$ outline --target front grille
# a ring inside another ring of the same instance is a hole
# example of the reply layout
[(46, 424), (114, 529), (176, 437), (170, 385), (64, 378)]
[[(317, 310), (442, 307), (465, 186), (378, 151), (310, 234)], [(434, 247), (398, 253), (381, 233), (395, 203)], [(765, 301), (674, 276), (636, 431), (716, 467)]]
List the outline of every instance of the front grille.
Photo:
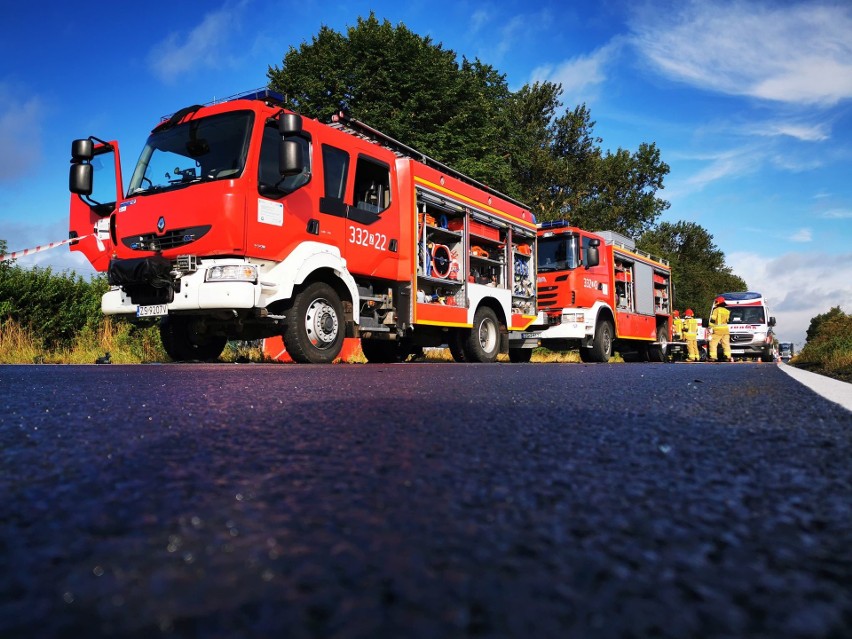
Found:
[(124, 246), (134, 251), (163, 251), (187, 245), (201, 238), (210, 231), (212, 225), (204, 225), (177, 229), (172, 229), (160, 235), (153, 233), (125, 237), (121, 240)]
[(732, 334), (730, 337), (730, 342), (733, 343), (747, 342), (751, 342), (754, 338), (752, 334)]

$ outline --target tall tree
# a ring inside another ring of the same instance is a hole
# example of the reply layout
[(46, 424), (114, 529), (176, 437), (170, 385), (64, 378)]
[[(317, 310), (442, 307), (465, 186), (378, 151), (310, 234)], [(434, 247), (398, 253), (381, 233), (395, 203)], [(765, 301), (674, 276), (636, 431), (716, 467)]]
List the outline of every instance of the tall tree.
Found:
[(503, 120), (502, 111), (510, 93), (504, 75), (477, 60), (458, 63), (455, 52), (414, 33), (401, 24), (395, 27), (386, 20), (380, 22), (372, 12), (368, 18), (359, 18), (356, 26), (348, 28), (345, 35), (323, 26), (312, 42), (289, 48), (280, 67), (268, 67), (269, 87), (285, 95), (287, 107), (305, 115), (327, 121), (344, 106), (360, 120), (436, 159), (491, 185), (508, 183), (508, 167), (499, 154)]
[(671, 263), (675, 294), (675, 304), (681, 311), (691, 307), (698, 318), (710, 309), (713, 299), (722, 292), (747, 290), (746, 282), (726, 266), (724, 254), (713, 242), (713, 236), (704, 228), (693, 222), (680, 221), (675, 223), (664, 222), (643, 233), (637, 243), (642, 249), (666, 259)]

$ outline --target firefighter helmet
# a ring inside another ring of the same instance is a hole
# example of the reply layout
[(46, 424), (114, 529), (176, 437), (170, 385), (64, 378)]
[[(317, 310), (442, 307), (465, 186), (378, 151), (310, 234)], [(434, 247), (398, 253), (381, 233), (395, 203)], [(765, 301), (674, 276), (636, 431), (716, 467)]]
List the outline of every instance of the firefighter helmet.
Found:
[(691, 317), (693, 316), (693, 312), (691, 308), (690, 310), (689, 308), (685, 310), (685, 316), (687, 317)]
[(724, 297), (722, 296), (718, 296), (714, 301), (716, 305), (723, 304), (726, 302), (726, 301)]
[(675, 317), (679, 317), (679, 315), (680, 315), (678, 310), (674, 310), (673, 312), (673, 316)]

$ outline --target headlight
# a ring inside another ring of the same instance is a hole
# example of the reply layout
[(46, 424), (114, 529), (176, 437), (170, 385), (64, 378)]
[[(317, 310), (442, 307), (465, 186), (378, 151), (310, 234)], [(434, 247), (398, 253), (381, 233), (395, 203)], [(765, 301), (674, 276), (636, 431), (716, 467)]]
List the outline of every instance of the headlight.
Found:
[(567, 313), (563, 314), (563, 322), (571, 322), (584, 323), (584, 312), (577, 312), (575, 313)]
[(205, 276), (205, 281), (209, 282), (224, 281), (244, 281), (253, 283), (257, 281), (257, 267), (250, 265), (227, 265), (223, 266), (215, 266), (208, 269)]

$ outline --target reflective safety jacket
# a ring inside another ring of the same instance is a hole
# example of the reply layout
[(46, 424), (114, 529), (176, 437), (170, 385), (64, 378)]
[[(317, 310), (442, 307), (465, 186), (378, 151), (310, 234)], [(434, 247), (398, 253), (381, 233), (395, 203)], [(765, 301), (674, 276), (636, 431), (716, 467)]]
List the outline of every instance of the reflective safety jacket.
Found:
[(680, 317), (674, 317), (673, 320), (673, 335), (678, 335), (682, 334), (683, 330), (683, 326), (684, 320)]
[(683, 320), (683, 334), (685, 338), (696, 338), (698, 331), (698, 320), (693, 317), (688, 317)]
[(711, 313), (709, 323), (710, 329), (715, 333), (725, 333), (729, 332), (728, 321), (731, 312), (723, 306), (716, 306)]

